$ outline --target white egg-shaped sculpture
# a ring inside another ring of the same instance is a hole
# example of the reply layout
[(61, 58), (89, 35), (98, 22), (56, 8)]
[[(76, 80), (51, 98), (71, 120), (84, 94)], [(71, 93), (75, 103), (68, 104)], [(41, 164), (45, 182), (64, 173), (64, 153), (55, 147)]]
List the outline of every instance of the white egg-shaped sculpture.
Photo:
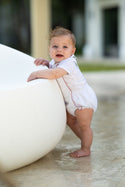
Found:
[(27, 79), (30, 73), (38, 69), (43, 69), (48, 67), (42, 66), (37, 67), (33, 62), (34, 58), (12, 48), (0, 44), (0, 165), (3, 171), (8, 171), (16, 169), (22, 167), (31, 163), (39, 159), (53, 149), (60, 140), (63, 135), (65, 128), (66, 120), (66, 116), (65, 107), (62, 95), (59, 87), (56, 80), (39, 79), (28, 82), (27, 83)]

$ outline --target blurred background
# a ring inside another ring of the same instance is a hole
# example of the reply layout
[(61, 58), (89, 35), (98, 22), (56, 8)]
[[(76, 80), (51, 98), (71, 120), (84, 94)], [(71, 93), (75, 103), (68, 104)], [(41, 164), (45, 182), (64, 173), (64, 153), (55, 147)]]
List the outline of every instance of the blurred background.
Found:
[(88, 59), (109, 58), (113, 58), (124, 61), (125, 57), (125, 24), (124, 20), (125, 16), (125, 0), (62, 0), (7, 0), (0, 0), (0, 43), (4, 44), (36, 57), (41, 56), (48, 59), (48, 44), (49, 34), (50, 30), (56, 26), (62, 26), (67, 28), (71, 30), (75, 34), (77, 41), (76, 47), (77, 47), (76, 55)]
[[(41, 57), (49, 59), (48, 53), (49, 37), (50, 30), (57, 26), (62, 26), (69, 29), (75, 34), (77, 41), (76, 47), (77, 47), (76, 55), (79, 59), (81, 63), (79, 64), (82, 71), (97, 71), (91, 74), (90, 73), (86, 74), (88, 80), (94, 88), (99, 98), (99, 109), (94, 119), (93, 126), (95, 137), (95, 142), (93, 146), (93, 155), (91, 159), (87, 158), (84, 160), (69, 160), (68, 155), (72, 148), (76, 148), (78, 143), (71, 135), (70, 139), (73, 140), (71, 146), (69, 145), (69, 138), (70, 133), (68, 130), (63, 140), (54, 151), (44, 158), (30, 166), (10, 173), (10, 178), (19, 186), (42, 186), (48, 186), (57, 181), (57, 186), (69, 183), (67, 181), (68, 179), (71, 183), (67, 186), (74, 186), (74, 184), (80, 187), (84, 184), (87, 186), (117, 186), (121, 187), (125, 186), (124, 174), (125, 172), (124, 162), (125, 156), (124, 152), (125, 148), (124, 132), (125, 90), (124, 82), (125, 78), (125, 73), (121, 71), (107, 73), (108, 70), (125, 70), (125, 0), (0, 0), (0, 43), (14, 48), (34, 57)], [(0, 178), (0, 186), (8, 180), (1, 173)], [(101, 70), (105, 70), (106, 71), (103, 73), (96, 72)], [(13, 186), (9, 184), (5, 186)]]

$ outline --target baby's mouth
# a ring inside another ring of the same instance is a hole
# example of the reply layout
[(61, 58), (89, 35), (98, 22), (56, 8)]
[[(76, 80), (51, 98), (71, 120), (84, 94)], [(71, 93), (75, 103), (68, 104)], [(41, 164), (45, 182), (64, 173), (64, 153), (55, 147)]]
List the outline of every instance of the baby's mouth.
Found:
[(57, 54), (56, 57), (63, 57), (63, 55), (61, 54)]

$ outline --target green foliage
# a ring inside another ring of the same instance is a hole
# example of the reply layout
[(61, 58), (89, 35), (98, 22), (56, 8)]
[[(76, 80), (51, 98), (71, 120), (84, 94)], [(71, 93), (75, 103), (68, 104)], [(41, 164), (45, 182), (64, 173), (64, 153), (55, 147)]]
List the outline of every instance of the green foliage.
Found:
[(125, 64), (118, 64), (120, 65), (113, 63), (115, 64), (101, 64), (101, 62), (99, 63), (95, 63), (91, 64), (93, 63), (88, 63), (82, 62), (84, 63), (80, 63), (79, 66), (81, 70), (81, 71), (85, 72), (83, 71), (114, 71), (121, 70), (125, 70)]

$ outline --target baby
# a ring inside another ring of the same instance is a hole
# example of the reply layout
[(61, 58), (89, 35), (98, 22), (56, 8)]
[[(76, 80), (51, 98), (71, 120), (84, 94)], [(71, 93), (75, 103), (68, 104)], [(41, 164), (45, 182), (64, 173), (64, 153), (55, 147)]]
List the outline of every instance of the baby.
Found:
[(32, 72), (27, 81), (31, 81), (35, 79), (56, 79), (59, 85), (63, 95), (66, 107), (67, 117), (67, 124), (72, 130), (81, 140), (81, 145), (80, 149), (79, 149), (71, 153), (70, 152), (70, 156), (75, 158), (87, 156), (91, 155), (91, 146), (93, 138), (93, 133), (91, 127), (91, 123), (93, 114), (96, 110), (97, 106), (97, 99), (95, 94), (91, 87), (88, 84), (86, 80), (78, 67), (76, 59), (74, 55), (76, 49), (75, 44), (76, 40), (73, 34), (70, 30), (61, 27), (57, 27), (51, 32), (50, 37), (49, 54), (52, 60), (50, 62), (42, 58), (38, 58), (33, 62), (37, 65), (46, 65), (49, 69)]

